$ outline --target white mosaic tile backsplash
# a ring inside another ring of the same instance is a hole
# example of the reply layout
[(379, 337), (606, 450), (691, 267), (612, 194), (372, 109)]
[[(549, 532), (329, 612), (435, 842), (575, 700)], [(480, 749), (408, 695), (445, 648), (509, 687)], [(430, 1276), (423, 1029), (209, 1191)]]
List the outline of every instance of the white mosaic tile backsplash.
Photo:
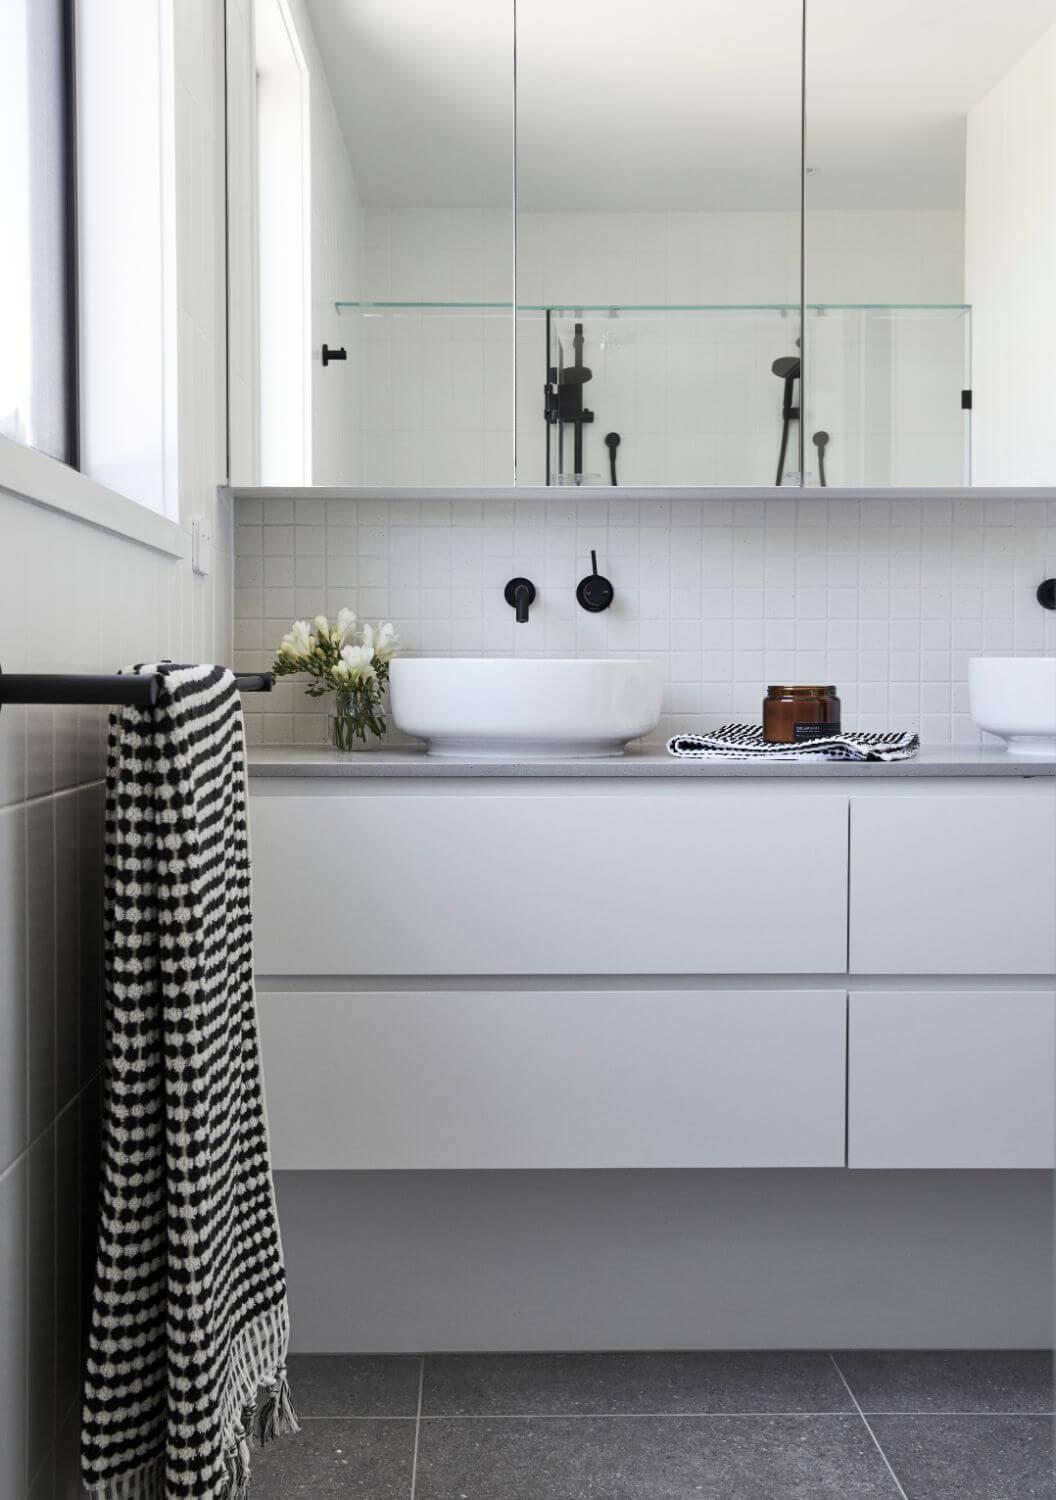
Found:
[[(845, 728), (919, 730), (926, 743), (975, 743), (981, 738), (967, 714), (967, 662), (970, 655), (1056, 653), (1056, 614), (1041, 610), (1034, 597), (1040, 579), (1056, 575), (1056, 502), (1029, 500), (734, 500), (504, 499), (474, 500), (236, 499), (235, 588), (235, 664), (242, 670), (264, 669), (291, 619), (351, 606), (364, 618), (393, 620), (410, 654), (648, 656), (663, 662), (667, 683), (657, 739), (734, 720), (758, 721), (765, 686), (775, 682), (832, 682), (840, 690)], [(323, 743), (325, 706), (285, 681), (270, 696), (245, 699), (252, 743), (272, 745)], [(591, 547), (617, 590), (611, 610), (588, 615), (575, 603), (575, 584), (589, 569)], [(528, 625), (517, 626), (502, 593), (512, 575), (528, 575), (539, 589)]]

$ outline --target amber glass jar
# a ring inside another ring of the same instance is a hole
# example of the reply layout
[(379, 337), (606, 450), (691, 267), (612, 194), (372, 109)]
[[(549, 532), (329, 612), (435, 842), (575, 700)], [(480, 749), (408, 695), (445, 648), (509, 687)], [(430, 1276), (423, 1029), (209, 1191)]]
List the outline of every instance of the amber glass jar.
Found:
[(796, 686), (770, 685), (763, 706), (763, 732), (765, 741), (783, 743), (806, 741), (839, 733), (841, 726), (841, 705), (834, 686)]

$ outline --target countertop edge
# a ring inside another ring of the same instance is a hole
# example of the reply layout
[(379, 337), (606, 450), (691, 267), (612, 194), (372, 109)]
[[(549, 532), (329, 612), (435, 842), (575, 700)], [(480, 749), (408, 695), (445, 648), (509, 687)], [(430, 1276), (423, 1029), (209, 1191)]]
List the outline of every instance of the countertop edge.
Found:
[(1017, 779), (1056, 778), (1056, 759), (1033, 760), (986, 748), (949, 746), (925, 749), (913, 760), (897, 762), (798, 762), (792, 763), (678, 760), (661, 748), (633, 751), (624, 756), (600, 759), (460, 760), (432, 757), (413, 749), (343, 753), (322, 749), (270, 747), (248, 751), (248, 774), (252, 778), (315, 778), (331, 780), (432, 779), (588, 779), (641, 780), (645, 779), (708, 780), (850, 780), (972, 778)]

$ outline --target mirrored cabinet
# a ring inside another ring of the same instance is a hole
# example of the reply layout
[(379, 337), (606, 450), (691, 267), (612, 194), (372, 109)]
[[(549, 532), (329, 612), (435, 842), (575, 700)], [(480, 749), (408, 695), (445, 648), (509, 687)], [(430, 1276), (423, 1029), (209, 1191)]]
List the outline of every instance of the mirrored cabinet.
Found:
[(892, 0), (878, 8), (832, 0), (666, 0), (634, 5), (588, 0), (228, 0), (232, 477), (236, 484), (390, 487), (751, 487), (877, 489), (1046, 486), (1052, 484), (1056, 341), (1056, 0)]

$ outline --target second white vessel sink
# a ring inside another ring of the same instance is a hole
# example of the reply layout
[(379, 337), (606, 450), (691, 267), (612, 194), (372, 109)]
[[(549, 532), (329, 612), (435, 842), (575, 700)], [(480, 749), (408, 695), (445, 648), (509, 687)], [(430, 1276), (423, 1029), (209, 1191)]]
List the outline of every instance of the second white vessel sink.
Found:
[(391, 670), (391, 708), (396, 727), (427, 742), (430, 755), (464, 758), (595, 757), (621, 755), (627, 742), (650, 732), (659, 720), (663, 680), (658, 662), (633, 659), (413, 658), (394, 659)]
[(969, 705), (972, 718), (978, 727), (1005, 740), (1008, 752), (1015, 755), (1042, 757), (1056, 757), (1056, 657), (977, 657), (969, 660)]

